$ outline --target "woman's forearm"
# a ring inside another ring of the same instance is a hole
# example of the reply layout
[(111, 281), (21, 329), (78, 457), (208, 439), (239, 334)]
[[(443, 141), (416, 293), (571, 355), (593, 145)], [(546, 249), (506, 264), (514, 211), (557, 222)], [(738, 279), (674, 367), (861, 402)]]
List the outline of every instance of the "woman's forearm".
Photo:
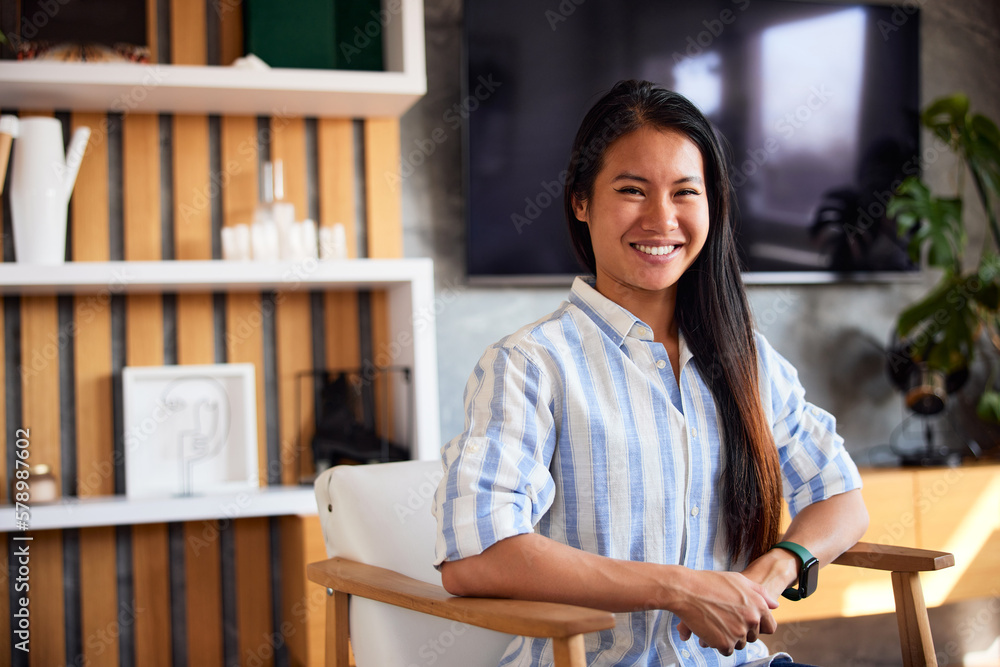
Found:
[(493, 545), (479, 555), (444, 563), (442, 567), (442, 581), (446, 590), (457, 595), (538, 600), (567, 603), (619, 612), (668, 607), (674, 604), (676, 595), (674, 582), (682, 576), (682, 567), (611, 559), (575, 549), (540, 535), (531, 533), (507, 538)]
[[(812, 504), (801, 510), (791, 524), (781, 540), (794, 542), (803, 546), (819, 560), (821, 567), (827, 565), (861, 539), (867, 529), (869, 520), (860, 490), (852, 490)], [(792, 554), (782, 549), (776, 549), (768, 552), (749, 565), (744, 574), (761, 584), (775, 596), (795, 581), (799, 570), (798, 559)]]
[(740, 573), (732, 572), (697, 571), (680, 566), (618, 560), (586, 553), (534, 533), (504, 539), (476, 556), (445, 563), (442, 568), (442, 579), (446, 590), (457, 595), (524, 599), (567, 603), (618, 612), (666, 609), (675, 613), (683, 622), (682, 638), (686, 640), (693, 631), (705, 645), (729, 653), (737, 646), (756, 639), (758, 634), (772, 634), (777, 627), (769, 610), (777, 606), (776, 598), (761, 585)]

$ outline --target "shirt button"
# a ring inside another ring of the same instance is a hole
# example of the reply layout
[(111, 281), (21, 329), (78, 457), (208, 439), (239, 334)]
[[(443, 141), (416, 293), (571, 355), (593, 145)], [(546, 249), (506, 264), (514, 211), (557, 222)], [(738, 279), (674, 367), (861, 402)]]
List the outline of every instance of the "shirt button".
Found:
[(695, 517), (699, 516), (700, 510), (699, 508), (700, 507), (696, 506), (691, 509), (691, 515)]
[(682, 657), (686, 659), (690, 658), (691, 656), (690, 652), (685, 649), (681, 652)]
[(656, 363), (656, 367), (659, 369), (664, 369), (667, 363), (663, 360), (658, 360)]
[(650, 331), (646, 328), (642, 327), (638, 327), (637, 332), (638, 336), (643, 338), (649, 335)]
[(697, 428), (692, 428), (691, 431), (691, 436), (696, 438), (698, 435), (698, 433)]

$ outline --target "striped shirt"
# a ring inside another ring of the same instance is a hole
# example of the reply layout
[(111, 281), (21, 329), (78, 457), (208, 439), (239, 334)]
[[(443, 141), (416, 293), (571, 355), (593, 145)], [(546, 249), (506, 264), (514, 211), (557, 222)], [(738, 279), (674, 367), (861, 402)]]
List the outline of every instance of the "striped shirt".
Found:
[[(719, 419), (713, 397), (682, 337), (679, 345), (680, 383), (676, 380), (664, 345), (654, 341), (649, 326), (599, 293), (586, 281), (577, 277), (568, 300), (553, 313), (492, 345), (483, 355), (466, 388), (466, 430), (442, 448), (445, 474), (435, 496), (434, 510), (439, 526), (434, 563), (474, 556), (504, 538), (533, 531), (573, 547), (611, 558), (679, 565), (698, 570), (734, 570), (746, 565), (730, 563), (716, 486), (722, 464)], [(761, 398), (779, 451), (784, 493), (792, 516), (811, 503), (862, 486), (858, 472), (835, 431), (834, 417), (807, 402), (795, 369), (758, 334)], [(678, 620), (667, 610), (616, 614), (616, 628), (585, 636), (588, 666), (769, 665), (766, 647), (759, 641), (728, 657), (699, 646), (698, 637), (682, 642), (676, 627)], [(510, 644), (500, 664), (523, 667), (552, 664), (551, 641), (519, 637)]]

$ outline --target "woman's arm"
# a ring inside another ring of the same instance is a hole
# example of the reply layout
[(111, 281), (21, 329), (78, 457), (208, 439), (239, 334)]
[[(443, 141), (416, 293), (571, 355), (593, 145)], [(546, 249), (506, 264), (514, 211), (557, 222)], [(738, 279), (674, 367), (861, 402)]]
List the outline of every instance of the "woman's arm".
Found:
[[(868, 527), (869, 519), (860, 491), (856, 489), (814, 503), (802, 509), (791, 523), (782, 540), (794, 542), (803, 546), (819, 560), (820, 566), (824, 567), (860, 540)], [(781, 593), (797, 580), (800, 564), (796, 556), (784, 549), (773, 549), (754, 560), (742, 573), (746, 578), (761, 585), (771, 599), (778, 600)], [(703, 646), (711, 646), (699, 632), (682, 617), (679, 626), (679, 632), (683, 638), (689, 637), (692, 632), (700, 638)], [(745, 644), (739, 641), (734, 648), (742, 649)], [(746, 642), (752, 642), (756, 637), (748, 636)]]
[(442, 582), (451, 594), (561, 602), (618, 612), (664, 609), (674, 612), (706, 644), (728, 655), (738, 643), (748, 637), (753, 641), (758, 633), (772, 633), (777, 628), (769, 610), (777, 605), (777, 600), (760, 585), (739, 573), (690, 570), (681, 566), (617, 560), (585, 552), (536, 534), (524, 534), (501, 540), (479, 555), (442, 563)]
[[(821, 568), (826, 566), (861, 539), (868, 527), (869, 519), (860, 490), (855, 489), (812, 504), (802, 509), (791, 523), (782, 540), (794, 542), (803, 546), (819, 560)], [(775, 549), (766, 553), (751, 563), (744, 572), (746, 576), (760, 584), (773, 596), (777, 596), (797, 579), (800, 564), (794, 555), (783, 549)]]

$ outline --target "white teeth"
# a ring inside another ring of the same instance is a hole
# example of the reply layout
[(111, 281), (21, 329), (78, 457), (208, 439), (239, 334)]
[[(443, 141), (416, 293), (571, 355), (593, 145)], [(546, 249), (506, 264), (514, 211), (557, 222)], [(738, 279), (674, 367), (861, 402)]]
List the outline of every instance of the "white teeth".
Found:
[(677, 247), (673, 245), (667, 246), (650, 246), (633, 244), (633, 247), (646, 254), (657, 256), (662, 255), (666, 255), (673, 251)]

